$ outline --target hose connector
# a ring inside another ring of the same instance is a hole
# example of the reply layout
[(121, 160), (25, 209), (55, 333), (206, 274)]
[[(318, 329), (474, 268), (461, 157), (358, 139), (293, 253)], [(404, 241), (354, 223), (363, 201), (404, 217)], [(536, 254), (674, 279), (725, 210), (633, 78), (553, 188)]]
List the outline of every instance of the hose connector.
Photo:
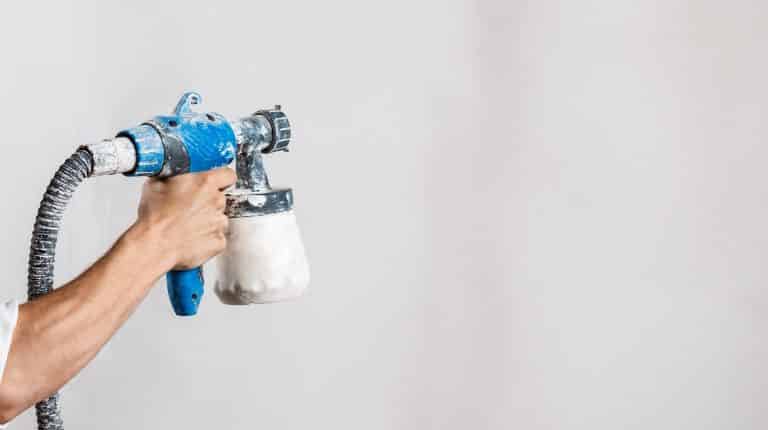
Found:
[(93, 176), (111, 175), (121, 173), (126, 173), (134, 170), (137, 163), (136, 152), (133, 142), (128, 137), (118, 137), (111, 139), (106, 139), (102, 141), (84, 146), (85, 149), (89, 151), (93, 159), (93, 170), (91, 174)]

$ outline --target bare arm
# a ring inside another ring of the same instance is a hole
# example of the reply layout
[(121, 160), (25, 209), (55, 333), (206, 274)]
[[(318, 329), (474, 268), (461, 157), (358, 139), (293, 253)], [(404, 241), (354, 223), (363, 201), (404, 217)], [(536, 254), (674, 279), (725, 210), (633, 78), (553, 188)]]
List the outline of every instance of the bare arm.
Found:
[(18, 319), (0, 388), (0, 422), (7, 422), (26, 409), (56, 391), (88, 364), (102, 347), (133, 312), (160, 276), (169, 270), (196, 267), (222, 250), (225, 244), (226, 217), (223, 213), (224, 197), (220, 190), (232, 184), (236, 178), (230, 169), (220, 169), (203, 174), (183, 175), (165, 180), (149, 180), (144, 188), (137, 221), (118, 240), (109, 252), (76, 279), (48, 295), (20, 306)]

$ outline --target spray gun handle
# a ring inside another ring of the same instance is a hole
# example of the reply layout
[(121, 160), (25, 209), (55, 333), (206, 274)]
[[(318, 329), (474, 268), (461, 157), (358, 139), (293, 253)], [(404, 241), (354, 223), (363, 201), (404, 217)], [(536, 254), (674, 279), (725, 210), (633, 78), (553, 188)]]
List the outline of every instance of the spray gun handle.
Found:
[(167, 288), (170, 300), (176, 315), (183, 316), (192, 316), (196, 314), (204, 292), (204, 280), (201, 266), (194, 269), (169, 271), (166, 275)]

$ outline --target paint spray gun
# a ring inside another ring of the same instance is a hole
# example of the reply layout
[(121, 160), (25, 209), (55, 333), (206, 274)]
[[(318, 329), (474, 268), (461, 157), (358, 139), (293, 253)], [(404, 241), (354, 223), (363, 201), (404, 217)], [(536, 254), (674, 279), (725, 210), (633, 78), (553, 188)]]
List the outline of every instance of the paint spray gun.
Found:
[[(262, 162), (262, 154), (287, 151), (291, 136), (290, 123), (280, 107), (258, 111), (253, 115), (231, 122), (220, 114), (194, 112), (191, 107), (202, 101), (198, 93), (184, 93), (171, 115), (158, 116), (138, 126), (118, 133), (116, 138), (85, 146), (94, 159), (92, 176), (123, 173), (129, 176), (153, 176), (164, 177), (204, 171), (227, 165), (236, 159), (237, 184), (227, 195), (226, 213), (230, 218), (229, 246), (218, 260), (220, 277), (214, 290), (225, 304), (262, 303), (283, 300), (301, 295), (308, 282), (308, 267), (292, 208), (293, 201), (291, 188), (272, 189)], [(186, 316), (196, 314), (204, 292), (202, 268), (168, 272), (166, 279), (169, 297), (177, 315)]]
[[(114, 138), (81, 147), (61, 166), (51, 181), (40, 204), (32, 237), (28, 277), (28, 293), (31, 300), (52, 291), (56, 241), (64, 210), (77, 186), (87, 177), (122, 173), (127, 176), (147, 176), (164, 177), (204, 171), (228, 165), (234, 160), (238, 179), (233, 189), (226, 192), (226, 213), (230, 219), (227, 248), (216, 259), (219, 275), (214, 290), (223, 303), (237, 305), (274, 302), (301, 296), (309, 282), (309, 269), (293, 210), (293, 197), (291, 188), (273, 188), (270, 184), (263, 163), (262, 154), (287, 151), (291, 136), (290, 122), (279, 106), (259, 111), (247, 117), (231, 121), (218, 113), (193, 111), (192, 107), (202, 102), (199, 93), (189, 92), (183, 95), (170, 115), (157, 116), (135, 127), (119, 132)], [(166, 276), (167, 289), (174, 312), (181, 316), (196, 315), (204, 290), (202, 267), (188, 270), (171, 271)], [(36, 405), (39, 429), (62, 429), (57, 393), (50, 398)]]

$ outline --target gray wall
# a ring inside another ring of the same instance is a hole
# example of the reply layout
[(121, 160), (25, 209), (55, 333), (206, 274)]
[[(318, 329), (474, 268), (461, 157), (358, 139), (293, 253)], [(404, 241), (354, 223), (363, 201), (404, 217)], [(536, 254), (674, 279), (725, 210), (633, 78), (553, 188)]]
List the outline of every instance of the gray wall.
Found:
[[(83, 1), (7, 4), (0, 16), (3, 58), (0, 76), (4, 194), (1, 295), (23, 297), (28, 240), (37, 203), (54, 168), (76, 147), (171, 108), (183, 89), (201, 90), (205, 107), (234, 117), (274, 103), (283, 103), (295, 126), (294, 151), (268, 160), (274, 183), (293, 185), (313, 271), (311, 293), (300, 302), (244, 308), (224, 307), (210, 293), (196, 319), (173, 318), (162, 283), (91, 365), (63, 390), (64, 416), (69, 428), (374, 429), (759, 429), (768, 426), (765, 325), (768, 241), (768, 147), (766, 46), (768, 7), (758, 1), (412, 1), (135, 2)], [(115, 177), (93, 180), (81, 189), (68, 213), (59, 249), (57, 280), (69, 280), (101, 254), (133, 219), (141, 181)], [(33, 416), (28, 412), (11, 428), (32, 428)]]

